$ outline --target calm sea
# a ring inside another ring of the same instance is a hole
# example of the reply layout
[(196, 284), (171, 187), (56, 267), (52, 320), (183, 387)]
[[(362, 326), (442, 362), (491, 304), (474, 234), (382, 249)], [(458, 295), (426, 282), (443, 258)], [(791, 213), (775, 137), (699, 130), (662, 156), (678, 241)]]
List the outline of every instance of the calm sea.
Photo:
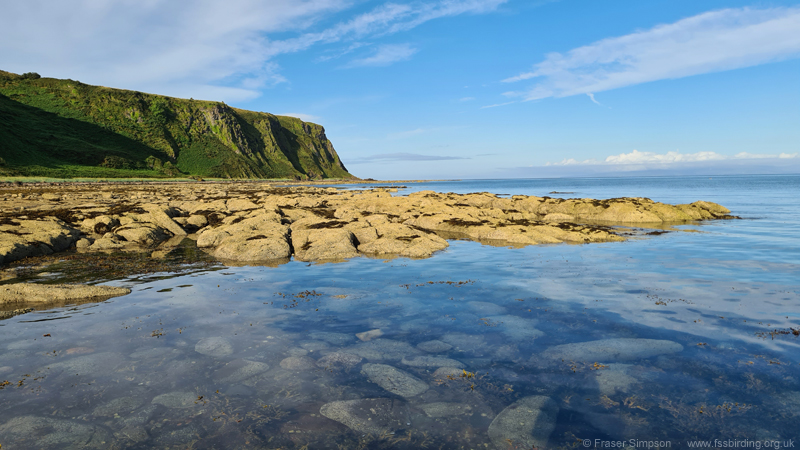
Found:
[[(502, 411), (527, 396), (549, 397), (558, 407), (546, 448), (593, 448), (621, 440), (629, 447), (687, 448), (696, 445), (758, 448), (800, 445), (800, 338), (792, 332), (800, 329), (800, 176), (682, 177), (478, 180), (409, 184), (394, 195), (423, 190), (589, 198), (647, 197), (659, 202), (682, 203), (705, 200), (722, 204), (742, 219), (688, 224), (668, 229), (666, 233), (618, 243), (507, 248), (453, 240), (449, 248), (425, 260), (356, 258), (339, 264), (290, 263), (274, 267), (213, 267), (186, 273), (125, 277), (107, 281), (134, 289), (130, 295), (103, 302), (38, 311), (0, 321), (0, 381), (9, 381), (0, 392), (0, 444), (5, 448), (463, 448), (522, 448), (517, 441), (492, 441), (490, 428), (512, 436), (531, 427), (504, 422)], [(321, 415), (333, 402), (348, 401), (373, 408), (344, 414), (346, 426)], [(56, 280), (70, 269), (67, 263), (35, 270), (30, 279)], [(366, 430), (372, 422), (388, 424), (384, 433)], [(364, 342), (355, 335), (372, 330), (378, 336)]]

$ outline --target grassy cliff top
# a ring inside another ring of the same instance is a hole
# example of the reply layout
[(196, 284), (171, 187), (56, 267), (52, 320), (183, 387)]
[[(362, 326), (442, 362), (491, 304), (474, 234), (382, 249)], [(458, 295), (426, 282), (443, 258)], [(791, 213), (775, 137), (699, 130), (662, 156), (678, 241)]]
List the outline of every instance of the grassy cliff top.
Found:
[(35, 74), (15, 74), (0, 70), (0, 175), (63, 178), (147, 178), (180, 177), (303, 179), (354, 178), (343, 165), (321, 126), (295, 118), (233, 108), (220, 102), (183, 99), (90, 85), (67, 79), (42, 78)]

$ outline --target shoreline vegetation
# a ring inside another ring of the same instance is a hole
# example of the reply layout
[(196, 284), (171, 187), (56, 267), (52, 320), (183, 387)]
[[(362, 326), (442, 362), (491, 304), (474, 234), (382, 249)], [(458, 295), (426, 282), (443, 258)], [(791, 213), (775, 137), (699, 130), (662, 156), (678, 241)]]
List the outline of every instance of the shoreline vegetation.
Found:
[[(426, 258), (448, 247), (450, 239), (470, 240), (490, 245), (518, 247), (543, 244), (620, 242), (633, 237), (662, 234), (669, 226), (706, 220), (735, 218), (724, 206), (704, 201), (671, 206), (644, 198), (588, 199), (567, 199), (516, 195), (506, 199), (490, 193), (457, 194), (422, 191), (403, 196), (391, 196), (399, 188), (386, 181), (365, 181), (377, 186), (351, 191), (335, 187), (344, 181), (328, 181), (329, 187), (308, 186), (319, 182), (290, 183), (244, 180), (211, 182), (138, 182), (0, 183), (0, 283), (7, 288), (17, 280), (14, 270), (2, 266), (29, 258), (75, 254), (92, 255), (147, 254), (155, 265), (186, 247), (186, 239), (208, 259), (227, 265), (277, 265), (293, 259), (310, 262), (336, 262), (360, 256), (383, 258)], [(0, 298), (0, 303), (25, 303), (13, 296)]]

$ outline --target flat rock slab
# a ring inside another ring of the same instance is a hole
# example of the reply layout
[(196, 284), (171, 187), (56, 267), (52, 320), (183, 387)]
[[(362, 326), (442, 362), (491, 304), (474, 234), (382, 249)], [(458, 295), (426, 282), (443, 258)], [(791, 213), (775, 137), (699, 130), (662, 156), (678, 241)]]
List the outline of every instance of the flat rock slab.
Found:
[(419, 355), (420, 351), (405, 342), (388, 339), (375, 339), (370, 341), (361, 343), (346, 349), (346, 352), (355, 354), (369, 360), (400, 360), (404, 357)]
[(285, 369), (289, 370), (298, 371), (302, 371), (311, 370), (316, 368), (316, 362), (308, 356), (291, 356), (284, 359), (280, 362), (280, 366)]
[(86, 355), (73, 357), (54, 363), (47, 365), (39, 370), (54, 375), (61, 373), (71, 376), (74, 375), (80, 376), (89, 375), (93, 376), (106, 375), (112, 373), (117, 366), (125, 361), (119, 354), (111, 352), (103, 352)]
[(402, 364), (415, 367), (453, 367), (462, 369), (466, 366), (460, 362), (446, 357), (424, 355), (426, 356), (419, 356), (408, 358), (403, 358), (401, 362)]
[(105, 416), (110, 417), (116, 414), (121, 415), (126, 415), (140, 407), (145, 403), (145, 400), (139, 396), (128, 396), (116, 398), (97, 407), (93, 411), (93, 415), (98, 416)]
[(239, 383), (246, 382), (250, 379), (258, 376), (269, 370), (270, 366), (265, 363), (243, 359), (238, 359), (228, 363), (223, 367), (214, 373), (213, 378), (215, 381), (223, 383)]
[(215, 357), (222, 357), (227, 356), (233, 353), (233, 348), (231, 344), (227, 339), (220, 337), (213, 337), (200, 340), (195, 347), (195, 351), (202, 354)]
[(597, 387), (601, 393), (608, 396), (620, 393), (627, 393), (632, 385), (636, 384), (638, 380), (628, 374), (628, 369), (633, 366), (627, 364), (609, 364), (601, 370), (594, 371), (594, 376)]
[(451, 345), (439, 340), (430, 340), (432, 341), (427, 341), (417, 344), (417, 348), (427, 352), (434, 353), (438, 353), (447, 351), (452, 349), (452, 345)]
[(426, 391), (429, 387), (425, 382), (407, 373), (392, 366), (381, 364), (365, 364), (362, 368), (362, 373), (366, 374), (371, 382), (377, 384), (384, 389), (394, 394), (404, 397), (414, 397)]
[(198, 396), (191, 392), (179, 391), (177, 392), (172, 392), (159, 395), (154, 398), (151, 402), (153, 404), (159, 404), (171, 408), (183, 409), (193, 407), (198, 405)]
[(83, 285), (61, 284), (50, 285), (31, 283), (15, 283), (0, 286), (0, 304), (13, 303), (37, 303), (60, 302), (92, 298), (110, 298), (129, 294), (131, 290), (127, 288), (102, 285)]
[(488, 433), (491, 440), (498, 450), (506, 450), (510, 448), (522, 448), (526, 449), (546, 447), (550, 435), (555, 427), (559, 407), (551, 398), (544, 396), (530, 396), (519, 400), (506, 408), (499, 414), (495, 418), (489, 426)]
[(465, 403), (436, 402), (434, 403), (429, 403), (420, 405), (420, 408), (424, 411), (427, 416), (436, 418), (443, 417), (447, 417), (461, 415), (469, 415), (473, 413), (473, 410), (471, 406)]
[(20, 416), (10, 420), (0, 426), (0, 441), (16, 448), (59, 449), (105, 449), (111, 447), (112, 434), (103, 427), (97, 425), (68, 420), (33, 416)]
[(572, 361), (597, 362), (606, 362), (627, 361), (680, 352), (684, 349), (681, 344), (667, 340), (642, 339), (634, 338), (618, 338), (559, 345), (548, 348), (540, 356), (550, 359), (560, 359)]
[(309, 336), (313, 339), (326, 341), (330, 344), (337, 345), (344, 345), (349, 343), (354, 340), (353, 336), (349, 334), (333, 332), (312, 332)]
[(357, 432), (378, 435), (385, 434), (408, 428), (409, 406), (404, 402), (399, 400), (383, 398), (368, 398), (364, 399), (331, 402), (324, 405), (320, 408), (320, 413), (324, 416), (340, 423)]
[(361, 356), (343, 352), (332, 352), (317, 360), (317, 365), (326, 369), (343, 369), (348, 370), (353, 368), (359, 364), (363, 359)]

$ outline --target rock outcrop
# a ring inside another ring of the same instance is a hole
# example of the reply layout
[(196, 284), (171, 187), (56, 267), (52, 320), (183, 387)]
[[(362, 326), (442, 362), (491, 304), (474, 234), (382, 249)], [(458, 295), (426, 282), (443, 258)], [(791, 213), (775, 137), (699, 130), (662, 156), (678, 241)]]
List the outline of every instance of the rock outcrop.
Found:
[[(385, 189), (342, 191), (333, 188), (279, 187), (266, 183), (186, 183), (157, 183), (88, 185), (0, 187), (0, 264), (74, 248), (80, 251), (116, 251), (153, 249), (169, 239), (188, 236), (217, 259), (237, 263), (261, 263), (287, 260), (292, 256), (301, 261), (334, 261), (360, 256), (425, 258), (448, 247), (447, 239), (468, 239), (495, 245), (614, 242), (625, 240), (630, 228), (623, 234), (615, 225), (646, 227), (685, 223), (691, 221), (732, 218), (726, 208), (707, 201), (671, 206), (644, 198), (625, 198), (602, 200), (515, 196), (506, 199), (489, 193), (457, 194), (425, 191), (394, 197)], [(508, 324), (506, 328), (520, 330), (527, 327)]]
[(59, 284), (53, 285), (29, 283), (15, 283), (11, 284), (0, 285), (0, 305), (14, 303), (33, 303), (66, 302), (91, 298), (110, 298), (129, 294), (131, 290), (127, 288), (101, 285), (77, 285)]

